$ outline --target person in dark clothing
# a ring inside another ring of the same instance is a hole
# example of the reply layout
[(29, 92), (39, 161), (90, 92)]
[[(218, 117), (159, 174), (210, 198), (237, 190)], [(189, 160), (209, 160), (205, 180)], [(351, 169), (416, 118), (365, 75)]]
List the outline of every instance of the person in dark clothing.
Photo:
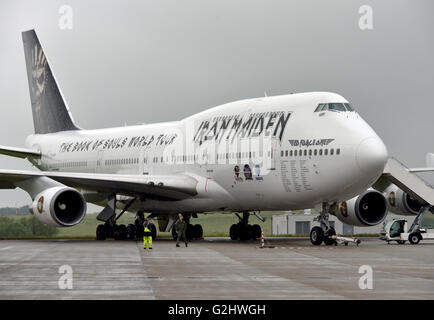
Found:
[(185, 243), (186, 248), (188, 245), (186, 234), (187, 228), (187, 223), (183, 220), (183, 216), (180, 214), (179, 213), (179, 218), (176, 222), (174, 227), (177, 235), (177, 240), (176, 247), (179, 247), (179, 242), (181, 238), (182, 237)]

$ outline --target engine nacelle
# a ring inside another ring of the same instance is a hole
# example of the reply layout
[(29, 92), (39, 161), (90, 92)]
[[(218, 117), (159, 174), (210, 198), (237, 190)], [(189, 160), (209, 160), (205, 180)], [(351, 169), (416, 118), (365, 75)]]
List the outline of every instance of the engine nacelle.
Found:
[(387, 215), (387, 201), (383, 194), (370, 188), (363, 193), (349, 200), (340, 203), (333, 209), (336, 209), (332, 212), (340, 221), (349, 225), (358, 226), (373, 226), (383, 222)]
[(388, 206), (390, 211), (396, 214), (401, 215), (417, 215), (422, 207), (422, 204), (401, 189), (392, 183), (388, 188), (385, 189), (384, 194), (387, 199)]
[(37, 195), (34, 200), (32, 206), (32, 211), (38, 220), (45, 224), (57, 227), (68, 227), (73, 226), (82, 221), (86, 213), (87, 205), (85, 200), (81, 193), (74, 189), (69, 187), (54, 187), (47, 189)]

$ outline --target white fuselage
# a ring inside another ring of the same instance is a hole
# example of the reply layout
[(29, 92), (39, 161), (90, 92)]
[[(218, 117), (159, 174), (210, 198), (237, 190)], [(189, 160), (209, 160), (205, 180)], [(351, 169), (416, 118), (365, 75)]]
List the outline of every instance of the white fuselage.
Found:
[[(199, 113), (180, 121), (105, 129), (69, 131), (27, 137), (26, 146), (42, 151), (42, 158), (36, 164), (41, 170), (54, 171), (148, 175), (181, 174), (190, 175), (198, 180), (197, 196), (180, 201), (144, 200), (135, 202), (134, 209), (149, 212), (191, 212), (284, 210), (310, 208), (320, 203), (347, 200), (369, 188), (382, 173), (387, 157), (387, 151), (382, 141), (369, 125), (355, 112), (328, 111), (314, 112), (320, 103), (349, 103), (338, 94), (320, 92), (287, 95), (246, 100), (229, 103)], [(100, 201), (88, 197), (88, 201), (100, 204)]]

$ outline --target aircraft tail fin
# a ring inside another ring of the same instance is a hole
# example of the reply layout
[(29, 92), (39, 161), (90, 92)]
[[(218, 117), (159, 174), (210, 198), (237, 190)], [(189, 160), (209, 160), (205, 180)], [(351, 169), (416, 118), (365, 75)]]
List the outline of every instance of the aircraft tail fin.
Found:
[(27, 72), (30, 94), (35, 134), (41, 134), (52, 133), (61, 131), (74, 130), (80, 129), (75, 124), (70, 113), (61, 91), (57, 84), (41, 45), (34, 30), (30, 30), (22, 33)]

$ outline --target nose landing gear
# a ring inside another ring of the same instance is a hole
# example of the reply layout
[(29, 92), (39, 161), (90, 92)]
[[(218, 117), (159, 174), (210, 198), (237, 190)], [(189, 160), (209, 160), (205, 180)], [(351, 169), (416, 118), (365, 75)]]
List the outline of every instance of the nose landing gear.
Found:
[(331, 238), (336, 235), (335, 229), (330, 226), (329, 217), (329, 211), (330, 207), (328, 203), (323, 203), (322, 210), (319, 216), (314, 220), (319, 222), (321, 226), (316, 226), (311, 229), (310, 236), (310, 240), (313, 245), (321, 245), (322, 241), (326, 245), (335, 245), (337, 241)]

